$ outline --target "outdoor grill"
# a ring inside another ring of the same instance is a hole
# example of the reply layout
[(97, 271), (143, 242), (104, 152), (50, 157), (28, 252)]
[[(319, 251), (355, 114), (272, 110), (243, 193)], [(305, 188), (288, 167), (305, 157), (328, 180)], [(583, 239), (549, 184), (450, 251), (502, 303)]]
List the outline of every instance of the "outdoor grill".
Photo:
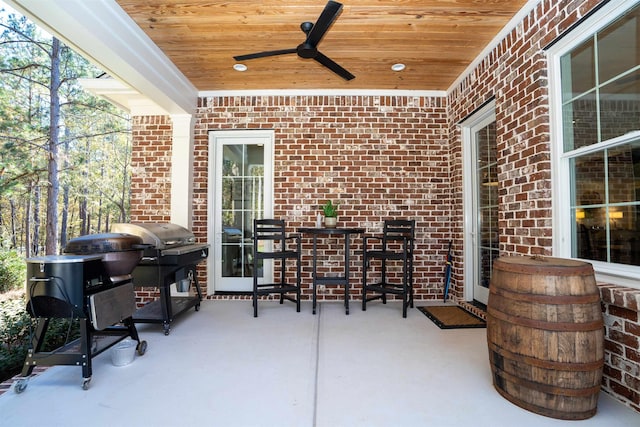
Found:
[[(141, 323), (162, 323), (166, 336), (170, 331), (170, 325), (174, 317), (193, 307), (198, 311), (202, 300), (202, 294), (197, 278), (196, 266), (208, 257), (209, 245), (196, 243), (195, 235), (187, 229), (178, 225), (169, 223), (118, 223), (112, 225), (112, 232), (125, 233), (140, 237), (145, 245), (149, 245), (144, 251), (143, 256), (132, 272), (134, 287), (157, 287), (159, 291), (159, 298), (139, 308), (133, 315), (134, 322)], [(176, 295), (172, 295), (171, 284), (176, 286)], [(192, 294), (189, 289), (195, 290)]]
[[(28, 378), (36, 366), (75, 365), (82, 367), (83, 380), (82, 387), (87, 390), (92, 374), (92, 358), (129, 336), (138, 342), (137, 347), (140, 356), (146, 351), (146, 342), (140, 341), (132, 317), (135, 310), (135, 297), (131, 272), (142, 257), (145, 246), (141, 238), (126, 234), (107, 233), (83, 236), (70, 240), (64, 250), (64, 255), (51, 255), (27, 259), (27, 279), (26, 292), (27, 310), (31, 316), (37, 318), (37, 324), (25, 362), (21, 378), (16, 386), (16, 392), (22, 392), (26, 387)], [(51, 318), (79, 319), (81, 337), (53, 351), (42, 351)]]

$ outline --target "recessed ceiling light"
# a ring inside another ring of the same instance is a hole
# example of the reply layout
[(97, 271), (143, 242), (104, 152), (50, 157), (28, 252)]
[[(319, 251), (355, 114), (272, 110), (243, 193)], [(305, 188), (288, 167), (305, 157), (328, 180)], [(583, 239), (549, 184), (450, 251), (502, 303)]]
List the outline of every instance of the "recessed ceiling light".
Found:
[(405, 64), (401, 63), (395, 63), (397, 64), (393, 64), (391, 67), (392, 70), (397, 72), (401, 71), (405, 69)]
[(243, 72), (247, 70), (247, 66), (243, 64), (235, 64), (233, 67), (235, 71)]

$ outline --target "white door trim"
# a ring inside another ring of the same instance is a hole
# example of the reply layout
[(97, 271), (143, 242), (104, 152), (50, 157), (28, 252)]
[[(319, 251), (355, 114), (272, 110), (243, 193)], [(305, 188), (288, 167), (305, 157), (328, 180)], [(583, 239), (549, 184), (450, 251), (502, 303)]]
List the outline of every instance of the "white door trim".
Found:
[(211, 278), (208, 288), (208, 293), (213, 294), (216, 290), (216, 278), (221, 277), (222, 265), (221, 247), (222, 241), (222, 231), (216, 226), (221, 223), (221, 216), (220, 201), (222, 187), (221, 172), (217, 167), (217, 163), (221, 155), (219, 140), (235, 139), (238, 144), (251, 144), (252, 141), (264, 144), (264, 217), (273, 217), (273, 167), (275, 130), (230, 130), (228, 131), (209, 131), (209, 141), (208, 208), (208, 241), (212, 243), (211, 254), (208, 259), (208, 266)]
[(463, 210), (464, 226), (463, 235), (463, 264), (464, 268), (463, 275), (464, 281), (463, 300), (468, 301), (474, 300), (474, 287), (478, 278), (478, 260), (477, 253), (478, 237), (475, 196), (476, 197), (477, 180), (476, 173), (477, 169), (474, 159), (476, 158), (473, 135), (474, 129), (492, 117), (495, 121), (495, 103), (493, 99), (482, 107), (471, 116), (461, 123), (463, 162)]

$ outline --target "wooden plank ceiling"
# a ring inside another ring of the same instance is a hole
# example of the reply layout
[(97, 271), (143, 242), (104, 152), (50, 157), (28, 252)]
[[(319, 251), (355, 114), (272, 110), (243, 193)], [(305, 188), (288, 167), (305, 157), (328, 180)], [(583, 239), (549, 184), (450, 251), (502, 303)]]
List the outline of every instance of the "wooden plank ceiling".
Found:
[[(527, 1), (519, 0), (340, 0), (343, 6), (339, 15), (318, 44), (318, 50), (354, 75), (354, 79), (347, 81), (313, 59), (302, 59), (296, 53), (242, 61), (248, 68), (245, 72), (234, 71), (234, 56), (265, 51), (295, 48), (306, 40), (306, 36), (300, 28), (302, 22), (316, 22), (327, 4), (325, 0), (144, 0), (116, 0), (120, 5), (164, 52), (199, 90), (314, 89), (365, 89), (446, 90)], [(391, 65), (402, 62), (407, 67), (401, 72), (391, 71)]]

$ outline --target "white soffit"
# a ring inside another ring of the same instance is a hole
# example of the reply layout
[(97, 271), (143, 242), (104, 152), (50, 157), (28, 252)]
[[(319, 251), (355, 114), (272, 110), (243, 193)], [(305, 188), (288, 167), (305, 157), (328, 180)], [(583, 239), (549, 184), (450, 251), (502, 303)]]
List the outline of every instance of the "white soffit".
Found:
[(117, 80), (112, 78), (98, 78), (96, 79), (80, 79), (79, 82), (84, 89), (96, 96), (100, 97), (117, 106), (128, 113), (133, 116), (162, 115), (170, 114), (168, 112), (146, 96)]
[(46, 31), (50, 32), (100, 67), (110, 75), (149, 99), (169, 114), (193, 114), (197, 104), (197, 90), (164, 54), (120, 7), (114, 0), (4, 0), (7, 4), (29, 18)]

